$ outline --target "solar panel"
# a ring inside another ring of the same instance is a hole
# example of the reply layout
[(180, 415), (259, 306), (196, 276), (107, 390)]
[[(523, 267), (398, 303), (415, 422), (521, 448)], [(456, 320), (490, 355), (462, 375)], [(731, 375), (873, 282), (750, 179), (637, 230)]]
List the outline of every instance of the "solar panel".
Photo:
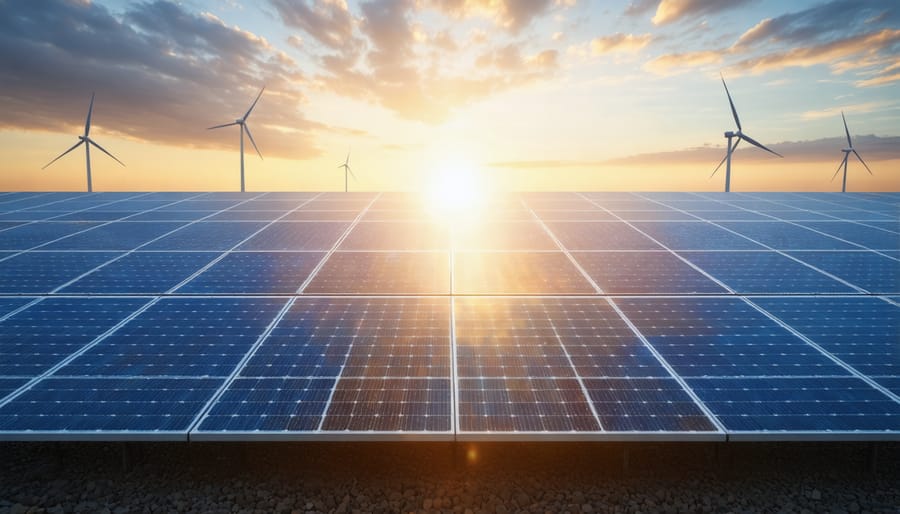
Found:
[(466, 216), (447, 216), (431, 209), (418, 193), (217, 193), (0, 193), (0, 440), (754, 440), (897, 440), (900, 436), (900, 312), (900, 194), (591, 192), (493, 194)]
[(0, 262), (0, 293), (11, 293), (15, 294), (32, 293), (49, 293), (57, 288), (122, 254), (106, 252), (29, 252), (16, 255)]
[(454, 263), (453, 292), (457, 294), (540, 294), (550, 295), (565, 294), (592, 294), (596, 291), (584, 277), (562, 252), (527, 253), (523, 252), (456, 252), (453, 257)]
[(294, 251), (326, 251), (332, 248), (344, 231), (348, 228), (349, 224), (340, 222), (275, 222), (241, 245), (237, 250)]
[(606, 294), (708, 294), (725, 293), (725, 289), (671, 253), (664, 251), (643, 251), (621, 252), (608, 251), (604, 252), (573, 252), (574, 258)]
[(323, 267), (316, 274), (304, 291), (309, 294), (360, 294), (364, 295), (385, 294), (448, 294), (450, 290), (449, 254), (445, 252), (335, 252), (329, 256)]
[(884, 294), (895, 294), (900, 292), (900, 260), (871, 252), (836, 252), (820, 251), (818, 252), (791, 252), (790, 255), (838, 277), (871, 293)]
[(60, 293), (83, 294), (163, 294), (179, 284), (215, 258), (219, 254), (208, 252), (134, 252), (103, 266), (68, 285), (61, 288)]
[(0, 322), (0, 376), (13, 376), (36, 377), (71, 355), (117, 324), (149, 300), (139, 298), (47, 298)]
[(175, 293), (186, 294), (293, 294), (298, 290), (325, 254), (312, 252), (234, 252), (227, 254), (177, 289)]
[(855, 289), (805, 265), (779, 253), (766, 251), (761, 252), (730, 251), (726, 252), (679, 252), (683, 257), (713, 277), (719, 280), (738, 293), (747, 294), (771, 293), (780, 294), (813, 293), (854, 293)]

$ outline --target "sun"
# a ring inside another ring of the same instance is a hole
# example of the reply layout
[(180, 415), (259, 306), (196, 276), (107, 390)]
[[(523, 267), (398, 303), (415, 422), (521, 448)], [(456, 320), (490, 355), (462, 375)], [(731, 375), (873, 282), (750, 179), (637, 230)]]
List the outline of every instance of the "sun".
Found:
[(441, 216), (468, 216), (477, 211), (483, 199), (484, 187), (476, 167), (469, 161), (463, 159), (455, 158), (444, 160), (434, 171), (427, 184), (426, 199), (429, 210)]

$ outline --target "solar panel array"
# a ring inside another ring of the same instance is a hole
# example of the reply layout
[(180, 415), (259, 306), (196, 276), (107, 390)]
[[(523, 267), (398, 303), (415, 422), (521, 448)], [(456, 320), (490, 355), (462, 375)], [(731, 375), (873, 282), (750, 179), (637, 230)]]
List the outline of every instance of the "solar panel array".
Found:
[(900, 440), (900, 193), (530, 193), (495, 195), (471, 215), (433, 213), (415, 193), (292, 193), (0, 193), (0, 440), (360, 440), (364, 439), (485, 440), (817, 440)]

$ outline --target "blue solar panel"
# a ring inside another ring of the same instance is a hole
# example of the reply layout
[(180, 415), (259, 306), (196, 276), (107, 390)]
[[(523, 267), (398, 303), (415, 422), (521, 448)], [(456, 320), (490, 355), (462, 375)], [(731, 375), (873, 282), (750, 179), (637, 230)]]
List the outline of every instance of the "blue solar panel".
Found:
[(800, 260), (834, 275), (871, 293), (884, 294), (895, 294), (900, 292), (900, 260), (894, 259), (868, 251), (846, 252), (790, 252), (790, 254)]
[(227, 210), (209, 217), (207, 221), (217, 221), (221, 222), (230, 221), (261, 221), (270, 222), (282, 217), (285, 213), (282, 211), (259, 211), (237, 210)]
[(454, 228), (453, 235), (454, 248), (459, 251), (474, 250), (537, 251), (556, 250), (557, 246), (541, 225), (534, 221), (485, 221), (485, 222), (466, 224)]
[(547, 224), (551, 231), (560, 241), (565, 248), (571, 251), (582, 250), (661, 250), (660, 246), (626, 224), (621, 222), (551, 222)]
[(726, 376), (843, 375), (850, 374), (813, 347), (795, 336), (740, 299), (734, 298), (638, 298), (616, 299), (617, 304), (648, 341), (681, 377)]
[(801, 224), (807, 227), (874, 250), (900, 250), (900, 234), (859, 224), (836, 221), (824, 221), (822, 222), (806, 222)]
[[(191, 379), (101, 378), (48, 378), (42, 380), (12, 401), (0, 407), (0, 432), (18, 432), (20, 438), (31, 436), (41, 439), (63, 439), (86, 433), (150, 432), (145, 438), (162, 438), (168, 432), (183, 440), (190, 425), (221, 383), (223, 379), (195, 378)], [(52, 432), (43, 435), (39, 432)]]
[(107, 298), (47, 298), (0, 322), (0, 376), (23, 376), (34, 377), (46, 371), (86, 345), (147, 303), (148, 299), (132, 298), (111, 299)]
[(110, 260), (120, 254), (105, 252), (30, 252), (15, 256), (0, 262), (0, 293), (47, 293)]
[(114, 294), (160, 294), (168, 291), (215, 258), (217, 253), (182, 252), (172, 253), (149, 252), (136, 252), (127, 255), (94, 271), (61, 289), (61, 293)]
[(56, 376), (180, 376), (184, 377), (229, 376), (243, 357), (262, 334), (285, 303), (286, 299), (268, 298), (163, 298), (56, 372)]
[(195, 434), (202, 434), (206, 432), (248, 432), (260, 431), (273, 432), (304, 432), (317, 431), (329, 398), (335, 384), (335, 378), (237, 378), (215, 403), (200, 424)]
[(326, 251), (331, 249), (350, 224), (339, 222), (276, 222), (269, 226), (239, 247), (238, 250), (293, 251)]
[(641, 252), (579, 252), (573, 253), (576, 260), (606, 294), (704, 294), (726, 293), (725, 289), (669, 252), (663, 251), (643, 251)]
[(335, 252), (328, 259), (303, 293), (312, 294), (448, 294), (450, 289), (449, 253), (443, 252)]
[(143, 247), (142, 250), (216, 251), (224, 251), (230, 249), (266, 225), (262, 222), (246, 222), (234, 223), (204, 221), (188, 225)]
[(366, 250), (370, 251), (385, 250), (416, 250), (420, 251), (449, 250), (450, 242), (450, 234), (446, 224), (411, 221), (409, 222), (362, 222), (357, 224), (339, 246), (339, 250)]
[(44, 247), (42, 249), (55, 250), (131, 250), (181, 226), (183, 223), (173, 222), (115, 222), (59, 240)]
[(17, 297), (0, 297), (0, 318), (12, 311), (24, 305), (33, 300), (34, 299), (29, 298)]
[(748, 294), (768, 293), (781, 294), (804, 293), (852, 293), (857, 291), (849, 286), (776, 252), (682, 252), (681, 255), (706, 272), (739, 293)]
[(828, 236), (817, 233), (797, 225), (788, 223), (771, 221), (767, 222), (722, 222), (721, 225), (746, 236), (753, 240), (778, 250), (816, 250), (853, 249), (857, 247)]
[(7, 377), (0, 377), (0, 402), (7, 396), (12, 393), (31, 380), (30, 378), (24, 377), (11, 378)]
[(709, 223), (699, 222), (637, 222), (633, 225), (655, 239), (668, 248), (675, 250), (758, 250), (763, 248), (748, 240)]
[(604, 430), (612, 432), (620, 431), (633, 432), (707, 432), (717, 430), (713, 424), (674, 378), (627, 378), (595, 379), (585, 379), (585, 386), (588, 390)]
[(56, 217), (55, 220), (62, 221), (100, 221), (104, 222), (116, 220), (127, 217), (128, 217), (136, 213), (133, 211), (111, 211), (90, 210), (86, 211), (77, 212)]
[(900, 307), (872, 297), (802, 297), (798, 298), (755, 298), (753, 301), (826, 350), (866, 375), (887, 375), (900, 376)]
[(77, 232), (89, 229), (98, 225), (98, 223), (90, 222), (36, 222), (15, 227), (5, 230), (0, 238), (0, 250), (26, 250), (53, 240), (67, 236)]
[(236, 252), (230, 253), (181, 287), (175, 292), (183, 294), (295, 294), (300, 287), (324, 255), (320, 253), (302, 252)]
[(765, 436), (766, 432), (790, 431), (819, 433), (865, 431), (896, 431), (900, 424), (900, 405), (856, 377), (770, 377), (766, 378), (703, 378), (687, 379), (691, 387), (728, 430), (739, 432), (755, 432), (757, 437)]

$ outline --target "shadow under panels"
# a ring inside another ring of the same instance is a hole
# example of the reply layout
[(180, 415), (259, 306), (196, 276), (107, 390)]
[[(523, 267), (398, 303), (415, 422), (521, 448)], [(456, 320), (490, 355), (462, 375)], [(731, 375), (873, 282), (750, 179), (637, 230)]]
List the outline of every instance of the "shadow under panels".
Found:
[(459, 439), (491, 438), (500, 434), (509, 439), (555, 438), (617, 439), (662, 437), (676, 434), (679, 439), (716, 438), (716, 427), (603, 299), (456, 298), (454, 302), (457, 357)]
[(298, 298), (211, 407), (191, 436), (192, 440), (241, 439), (262, 439), (345, 438), (348, 434), (358, 439), (452, 439), (450, 316), (450, 300), (445, 298), (396, 298), (392, 299), (332, 298)]

